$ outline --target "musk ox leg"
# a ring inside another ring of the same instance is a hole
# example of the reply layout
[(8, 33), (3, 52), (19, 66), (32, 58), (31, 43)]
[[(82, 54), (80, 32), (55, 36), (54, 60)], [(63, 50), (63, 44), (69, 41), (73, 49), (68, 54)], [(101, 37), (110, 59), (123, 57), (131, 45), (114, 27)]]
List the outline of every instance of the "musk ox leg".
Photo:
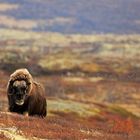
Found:
[(17, 107), (11, 107), (10, 105), (9, 110), (11, 112), (15, 112), (16, 113), (23, 114), (25, 112), (23, 110)]

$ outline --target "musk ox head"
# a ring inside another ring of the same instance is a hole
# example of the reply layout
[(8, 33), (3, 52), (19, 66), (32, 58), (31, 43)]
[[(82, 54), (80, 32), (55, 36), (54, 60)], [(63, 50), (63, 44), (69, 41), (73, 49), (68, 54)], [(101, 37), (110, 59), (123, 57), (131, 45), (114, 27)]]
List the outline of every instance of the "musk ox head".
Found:
[(26, 97), (30, 92), (32, 87), (31, 86), (32, 81), (32, 77), (28, 71), (27, 69), (20, 69), (16, 71), (10, 76), (10, 79), (8, 85), (8, 96), (11, 96), (13, 99), (14, 103), (21, 106), (22, 105), (23, 105), (26, 99)]
[(27, 95), (28, 86), (26, 82), (26, 81), (23, 80), (19, 81), (18, 80), (14, 82), (13, 85), (13, 89), (12, 93), (14, 98), (15, 104), (19, 105), (23, 105), (25, 100), (25, 98)]

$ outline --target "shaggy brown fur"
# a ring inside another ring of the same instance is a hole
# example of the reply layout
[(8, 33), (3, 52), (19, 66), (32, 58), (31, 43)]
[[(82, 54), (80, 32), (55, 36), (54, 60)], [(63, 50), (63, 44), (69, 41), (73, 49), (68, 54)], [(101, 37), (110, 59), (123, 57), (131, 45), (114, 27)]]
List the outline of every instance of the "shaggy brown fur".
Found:
[(9, 104), (9, 111), (14, 112), (16, 112), (22, 114), (25, 112), (29, 112), (27, 113), (31, 116), (35, 115), (43, 117), (47, 116), (46, 115), (47, 110), (46, 112), (47, 105), (45, 96), (45, 92), (42, 86), (34, 81), (31, 75), (27, 69), (17, 69), (12, 75), (11, 73), (10, 79), (8, 83), (7, 89), (7, 93)]

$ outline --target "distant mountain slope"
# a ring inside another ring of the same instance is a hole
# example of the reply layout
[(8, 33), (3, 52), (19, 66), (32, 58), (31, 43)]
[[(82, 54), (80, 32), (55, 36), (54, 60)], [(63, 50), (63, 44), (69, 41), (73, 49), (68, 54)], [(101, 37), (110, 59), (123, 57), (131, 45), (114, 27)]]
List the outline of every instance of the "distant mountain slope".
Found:
[[(21, 0), (23, 1), (15, 0), (0, 0), (0, 3), (6, 3), (17, 4), (20, 6), (16, 9), (11, 10), (7, 11), (4, 11), (0, 12), (0, 16), (4, 16), (3, 15), (10, 17), (15, 18), (10, 21), (11, 23), (15, 19), (20, 21), (21, 24), (22, 20), (31, 20), (37, 24), (33, 23), (32, 24), (34, 25), (31, 29), (38, 31), (50, 31), (66, 33), (140, 33), (140, 0), (84, 0), (29, 0)], [(9, 27), (9, 25), (5, 24), (0, 22), (0, 26), (3, 27)], [(19, 28), (23, 27), (18, 25), (18, 27), (14, 26), (14, 28)], [(15, 25), (17, 21), (14, 21)], [(10, 29), (13, 25), (13, 23), (10, 27)], [(24, 24), (28, 24), (28, 22), (26, 23)]]

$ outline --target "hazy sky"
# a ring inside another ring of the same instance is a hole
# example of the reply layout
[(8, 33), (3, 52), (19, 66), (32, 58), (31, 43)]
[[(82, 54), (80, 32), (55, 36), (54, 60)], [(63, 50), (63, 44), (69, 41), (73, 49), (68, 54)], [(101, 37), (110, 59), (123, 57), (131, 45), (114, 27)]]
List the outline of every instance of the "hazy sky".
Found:
[(20, 29), (28, 30), (45, 31), (50, 31), (66, 33), (123, 33), (140, 33), (140, 0), (0, 0), (0, 27)]

